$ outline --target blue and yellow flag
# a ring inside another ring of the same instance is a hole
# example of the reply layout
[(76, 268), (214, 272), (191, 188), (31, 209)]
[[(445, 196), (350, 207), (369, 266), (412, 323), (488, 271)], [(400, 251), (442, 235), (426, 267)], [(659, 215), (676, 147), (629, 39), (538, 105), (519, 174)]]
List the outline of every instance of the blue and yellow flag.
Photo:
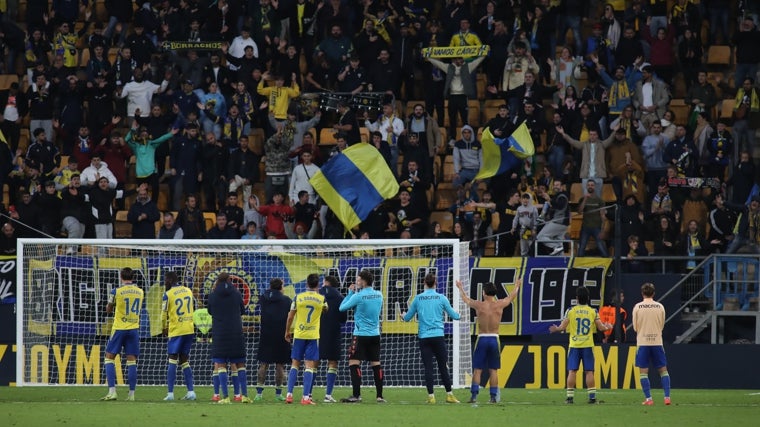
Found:
[(398, 192), (399, 186), (393, 174), (382, 156), (376, 148), (365, 143), (359, 143), (347, 148), (330, 159), (309, 181), (315, 190), (341, 221), (348, 230), (352, 229), (360, 224), (380, 202), (395, 196)]
[(520, 161), (534, 155), (535, 149), (534, 144), (529, 129), (524, 121), (517, 128), (508, 138), (495, 138), (488, 127), (483, 131), (481, 141), (483, 152), (483, 162), (475, 180), (479, 180), (489, 178), (506, 172), (520, 164)]

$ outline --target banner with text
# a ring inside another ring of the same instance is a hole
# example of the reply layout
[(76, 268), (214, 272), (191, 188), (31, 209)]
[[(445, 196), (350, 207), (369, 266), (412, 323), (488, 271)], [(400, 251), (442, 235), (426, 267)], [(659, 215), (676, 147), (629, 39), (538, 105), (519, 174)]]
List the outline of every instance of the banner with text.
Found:
[(457, 46), (435, 47), (422, 48), (421, 53), (424, 58), (465, 58), (486, 56), (490, 51), (490, 45), (476, 45), (474, 46)]
[[(255, 324), (258, 319), (258, 295), (268, 288), (269, 280), (278, 276), (285, 281), (285, 293), (291, 296), (305, 289), (305, 278), (311, 273), (336, 276), (340, 282), (339, 288), (344, 294), (362, 269), (369, 269), (375, 277), (376, 286), (386, 298), (382, 315), (383, 333), (417, 334), (416, 322), (404, 323), (401, 318), (416, 295), (423, 291), (425, 274), (434, 273), (438, 276), (439, 291), (452, 299), (452, 258), (432, 258), (422, 257), (402, 258), (370, 256), (342, 258), (310, 257), (287, 253), (247, 253), (211, 255), (206, 253), (193, 254), (164, 252), (160, 256), (111, 258), (61, 255), (53, 261), (29, 260), (25, 283), (26, 330), (38, 335), (83, 334), (109, 335), (110, 323), (104, 312), (110, 290), (118, 285), (119, 269), (131, 266), (136, 272), (136, 283), (146, 292), (146, 303), (141, 313), (141, 338), (159, 335), (162, 330), (161, 300), (163, 293), (163, 277), (168, 270), (177, 272), (187, 286), (192, 288), (201, 307), (219, 274), (228, 273), (243, 295), (246, 308), (244, 321)], [(538, 258), (470, 258), (471, 299), (481, 298), (483, 284), (490, 281), (498, 285), (497, 298), (506, 298), (513, 290), (516, 277), (523, 277), (523, 289), (513, 305), (504, 310), (500, 331), (500, 335), (526, 335), (547, 333), (549, 325), (558, 323), (566, 310), (574, 304), (575, 287), (586, 286), (591, 292), (591, 306), (598, 308), (604, 294), (604, 282), (611, 260), (603, 258), (581, 258), (542, 257)], [(477, 333), (477, 321), (471, 312), (473, 334)]]
[(0, 304), (12, 304), (16, 302), (16, 256), (0, 256)]

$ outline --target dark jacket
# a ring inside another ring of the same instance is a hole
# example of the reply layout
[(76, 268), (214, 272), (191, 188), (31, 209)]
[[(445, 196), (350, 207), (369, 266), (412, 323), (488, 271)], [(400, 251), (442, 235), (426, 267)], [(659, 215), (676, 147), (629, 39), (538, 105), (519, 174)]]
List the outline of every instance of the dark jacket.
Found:
[(198, 208), (191, 211), (186, 208), (180, 210), (176, 219), (176, 224), (182, 228), (183, 232), (183, 239), (201, 239), (206, 238), (206, 229), (205, 220), (201, 211)]
[(237, 149), (230, 154), (228, 166), (228, 170), (226, 176), (229, 179), (237, 175), (246, 178), (250, 181), (251, 185), (258, 180), (259, 172), (259, 157), (249, 149), (249, 150), (244, 151)]
[(238, 359), (246, 357), (245, 344), (241, 315), (245, 312), (245, 308), (242, 296), (238, 289), (232, 283), (219, 283), (209, 296), (208, 305), (208, 311), (212, 318), (212, 332), (213, 336), (211, 354), (211, 358)]
[[(130, 208), (128, 212), (127, 219), (132, 225), (132, 238), (137, 239), (155, 239), (155, 222), (160, 219), (160, 214), (156, 204), (148, 198), (147, 202), (143, 203), (136, 201)], [(148, 216), (143, 220), (139, 220), (140, 215), (144, 213)]]
[(347, 312), (342, 312), (338, 309), (344, 298), (339, 290), (330, 286), (325, 286), (319, 289), (319, 293), (325, 296), (325, 301), (328, 306), (328, 310), (322, 312), (320, 327), (320, 335), (321, 339), (340, 338), (341, 334), (341, 325), (347, 321)]
[(260, 297), (259, 302), (261, 313), (261, 318), (260, 329), (263, 341), (265, 336), (270, 339), (284, 339), (286, 323), (290, 309), (291, 299), (280, 291), (270, 290), (265, 291)]

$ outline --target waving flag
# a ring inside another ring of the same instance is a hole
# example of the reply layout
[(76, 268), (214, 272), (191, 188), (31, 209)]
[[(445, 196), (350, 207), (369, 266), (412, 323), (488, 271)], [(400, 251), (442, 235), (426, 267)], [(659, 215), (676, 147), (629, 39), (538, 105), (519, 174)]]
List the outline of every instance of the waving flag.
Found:
[(495, 138), (488, 127), (483, 131), (481, 141), (483, 152), (483, 162), (479, 171), (475, 179), (478, 180), (489, 178), (504, 173), (520, 164), (521, 160), (531, 157), (535, 151), (534, 144), (529, 129), (524, 121), (508, 138)]
[(359, 225), (379, 203), (398, 194), (399, 186), (393, 174), (382, 156), (376, 148), (365, 143), (358, 143), (344, 150), (330, 159), (309, 181), (315, 190), (345, 226), (349, 230)]

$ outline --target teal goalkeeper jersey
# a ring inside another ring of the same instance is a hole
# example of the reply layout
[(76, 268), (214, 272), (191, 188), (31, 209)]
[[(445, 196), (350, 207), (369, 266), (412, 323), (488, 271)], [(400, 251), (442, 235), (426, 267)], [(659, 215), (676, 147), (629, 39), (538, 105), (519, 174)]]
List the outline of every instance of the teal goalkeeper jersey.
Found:
[(448, 314), (452, 319), (458, 320), (460, 316), (452, 307), (448, 299), (434, 289), (426, 289), (424, 292), (416, 296), (411, 305), (409, 310), (405, 315), (403, 320), (409, 322), (416, 313), (418, 322), (418, 332), (419, 338), (431, 338), (444, 336), (444, 312)]
[(354, 327), (353, 334), (356, 336), (380, 336), (380, 314), (382, 309), (383, 299), (382, 293), (369, 287), (357, 292), (350, 291), (339, 307), (340, 312), (345, 312), (355, 307), (354, 320)]

